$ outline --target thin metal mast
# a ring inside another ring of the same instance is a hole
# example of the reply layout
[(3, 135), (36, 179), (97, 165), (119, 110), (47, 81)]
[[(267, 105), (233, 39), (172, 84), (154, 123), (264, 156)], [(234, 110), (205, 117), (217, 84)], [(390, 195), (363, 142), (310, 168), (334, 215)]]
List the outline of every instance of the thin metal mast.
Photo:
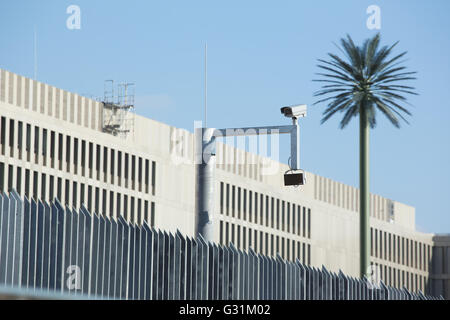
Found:
[(207, 42), (205, 45), (204, 70), (205, 73), (204, 76), (204, 126), (206, 129), (207, 125)]
[(36, 27), (34, 27), (34, 80), (37, 80), (37, 47), (37, 40)]

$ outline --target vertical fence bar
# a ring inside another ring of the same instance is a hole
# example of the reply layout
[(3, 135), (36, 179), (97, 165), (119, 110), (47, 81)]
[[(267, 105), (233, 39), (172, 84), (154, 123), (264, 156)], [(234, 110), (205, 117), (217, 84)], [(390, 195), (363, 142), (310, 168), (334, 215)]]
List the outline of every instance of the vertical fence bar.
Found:
[(108, 216), (104, 216), (104, 244), (103, 249), (104, 247), (103, 258), (103, 274), (102, 281), (103, 279), (102, 292), (102, 297), (108, 297), (109, 293), (110, 273), (111, 267), (110, 269), (111, 237), (111, 225), (112, 227), (111, 221)]
[(64, 217), (65, 216), (64, 223), (65, 221), (64, 228), (64, 240), (63, 257), (63, 261), (62, 268), (60, 276), (61, 282), (61, 287), (62, 291), (66, 292), (70, 291), (66, 283), (66, 279), (65, 275), (71, 263), (72, 229), (72, 214), (69, 207), (66, 205)]
[(192, 284), (192, 243), (191, 239), (187, 237), (186, 240), (186, 281), (185, 296), (185, 300), (190, 300), (192, 296), (192, 288), (191, 290)]
[[(30, 232), (31, 205), (27, 197), (25, 197), (23, 205), (24, 207), (24, 214), (23, 219), (24, 223), (23, 230), (23, 250), (22, 271), (21, 269), (22, 274), (22, 278), (21, 285), (28, 288), (29, 264), (29, 254)], [(1, 232), (2, 226), (1, 228), (2, 220), (2, 197), (0, 193), (0, 248), (2, 248), (1, 243)], [(52, 224), (53, 228), (56, 224)], [(54, 290), (54, 287), (49, 288)]]
[(272, 300), (282, 300), (283, 291), (282, 278), (282, 273), (280, 261), (282, 261), (281, 255), (277, 255), (275, 259), (273, 258), (269, 258), (268, 273), (268, 280), (266, 284), (266, 288), (265, 293), (267, 299)]
[(229, 294), (229, 277), (230, 273), (229, 266), (229, 251), (228, 247), (221, 247), (223, 253), (222, 257), (223, 261), (223, 269), (222, 276), (223, 274), (222, 292), (221, 299), (224, 300), (228, 300)]
[(218, 248), (216, 244), (209, 243), (209, 258), (208, 279), (209, 283), (208, 292), (208, 299), (211, 300), (217, 300), (219, 270), (218, 269)]
[[(64, 266), (64, 259), (65, 255), (64, 251), (65, 247), (65, 231), (66, 215), (65, 210), (59, 201), (60, 200), (55, 200), (56, 214), (58, 223), (56, 229), (56, 241), (55, 264), (55, 289), (58, 291), (62, 291), (63, 287), (63, 279), (62, 275)], [(33, 200), (32, 202), (31, 211), (31, 215), (33, 218)], [(30, 250), (30, 266), (33, 253)], [(30, 219), (30, 223), (34, 222), (32, 217), (32, 219)], [(31, 247), (31, 239), (30, 241), (30, 249)], [(29, 229), (32, 230), (33, 228)]]
[(236, 280), (235, 279), (236, 276), (235, 271), (235, 266), (237, 262), (236, 259), (235, 253), (235, 249), (232, 243), (230, 243), (230, 245), (227, 249), (228, 262), (227, 269), (227, 275), (228, 273), (227, 282), (227, 299), (235, 299), (235, 290), (234, 288)]
[(43, 252), (44, 246), (42, 245), (44, 241), (44, 224), (45, 220), (44, 211), (45, 210), (44, 205), (40, 200), (37, 206), (37, 234), (35, 246), (36, 248), (36, 260), (35, 283), (35, 287), (41, 289), (43, 280), (43, 271), (44, 267), (43, 262)]
[(44, 209), (43, 220), (44, 218), (43, 227), (43, 240), (41, 246), (43, 247), (42, 252), (43, 252), (42, 275), (42, 289), (47, 290), (49, 289), (50, 269), (50, 258), (51, 236), (51, 209), (48, 203), (44, 202)]
[(155, 235), (154, 230), (150, 228), (146, 221), (144, 224), (144, 228), (146, 228), (147, 232), (146, 256), (146, 268), (147, 272), (145, 289), (146, 287), (146, 299), (153, 299), (152, 292), (152, 286), (155, 279), (155, 271), (153, 261), (155, 259), (155, 255), (153, 250), (154, 248)]
[(207, 274), (207, 294), (206, 299), (209, 300), (215, 300), (214, 298), (215, 294), (214, 293), (215, 289), (216, 273), (214, 269), (215, 269), (215, 248), (216, 248), (215, 244), (209, 243), (207, 243), (207, 253), (208, 257)]
[(181, 300), (185, 300), (186, 294), (187, 272), (186, 270), (187, 266), (187, 256), (186, 258), (187, 242), (186, 240), (179, 231), (177, 233), (180, 239), (180, 246), (181, 250), (180, 255), (180, 295), (179, 299)]
[(69, 277), (74, 271), (73, 267), (78, 268), (77, 258), (78, 250), (79, 236), (78, 229), (79, 217), (77, 212), (74, 208), (70, 213), (72, 219), (71, 226), (70, 250), (69, 266), (68, 264), (65, 271), (67, 276), (66, 283), (67, 288), (70, 293), (75, 294), (76, 290), (76, 279)]
[(197, 299), (197, 270), (199, 267), (197, 263), (198, 251), (198, 244), (196, 240), (192, 240), (191, 245), (191, 295), (190, 299)]
[(83, 215), (84, 225), (84, 234), (83, 253), (82, 272), (83, 276), (82, 281), (82, 291), (83, 295), (88, 296), (90, 289), (90, 279), (92, 256), (92, 217), (85, 207), (83, 205), (80, 210), (80, 215)]
[(116, 256), (116, 264), (115, 268), (116, 272), (115, 277), (114, 298), (118, 300), (122, 298), (121, 295), (122, 282), (123, 268), (123, 252), (124, 234), (123, 230), (125, 226), (124, 227), (123, 219), (119, 218), (117, 221), (117, 232), (116, 239), (117, 243), (116, 245), (117, 249)]
[(203, 250), (204, 242), (202, 238), (203, 237), (198, 237), (197, 240), (197, 251), (196, 268), (197, 266), (196, 273), (196, 293), (195, 297), (197, 300), (201, 300), (203, 295), (203, 258), (204, 260), (203, 254)]
[(167, 299), (172, 300), (174, 299), (175, 283), (175, 265), (176, 267), (175, 260), (175, 237), (171, 234), (169, 234), (168, 237), (168, 267), (166, 271), (168, 275), (168, 280)]
[(90, 290), (89, 295), (96, 296), (97, 294), (97, 286), (99, 270), (98, 263), (99, 265), (99, 236), (100, 232), (99, 231), (99, 227), (100, 221), (98, 216), (96, 213), (92, 213), (92, 223), (91, 230), (92, 228), (91, 241), (91, 250), (92, 254), (91, 259), (91, 271), (89, 276), (90, 278)]
[(134, 299), (134, 273), (135, 267), (134, 269), (135, 249), (135, 243), (136, 229), (134, 225), (130, 224), (129, 225), (129, 245), (128, 260), (127, 281), (127, 299), (132, 300)]
[(249, 254), (243, 251), (242, 256), (243, 270), (242, 274), (243, 284), (243, 291), (242, 295), (243, 299), (249, 299), (249, 282), (250, 278), (249, 269)]
[(163, 282), (162, 299), (167, 301), (168, 297), (168, 283), (169, 277), (168, 273), (169, 265), (169, 251), (170, 253), (169, 247), (170, 249), (169, 237), (168, 233), (164, 230), (164, 248), (162, 252), (163, 258), (163, 264), (162, 268)]
[(145, 298), (146, 285), (147, 267), (146, 263), (147, 263), (146, 255), (147, 237), (147, 229), (142, 225), (140, 228), (141, 237), (140, 239), (140, 243), (139, 266), (139, 279), (140, 277), (139, 284), (139, 292), (138, 299), (140, 300), (144, 300)]
[(156, 292), (157, 294), (156, 299), (161, 300), (163, 299), (163, 294), (164, 286), (163, 288), (164, 280), (164, 271), (163, 273), (164, 265), (164, 234), (160, 231), (158, 231), (157, 253), (158, 257), (157, 263), (158, 273), (158, 277), (156, 285)]
[(23, 238), (24, 234), (23, 232), (24, 224), (24, 209), (22, 201), (19, 195), (13, 189), (10, 193), (10, 197), (14, 199), (15, 204), (16, 208), (16, 214), (14, 230), (14, 247), (13, 260), (12, 281), (12, 285), (17, 286), (21, 286), (21, 282), (22, 278), (21, 276), (22, 266), (23, 242)]
[(129, 261), (130, 239), (130, 229), (128, 223), (124, 220), (122, 216), (119, 217), (119, 222), (122, 226), (122, 232), (121, 247), (122, 249), (120, 265), (121, 272), (120, 291), (120, 299), (127, 299), (128, 287), (128, 283)]
[(16, 204), (14, 200), (11, 196), (6, 196), (7, 208), (6, 214), (8, 216), (6, 224), (6, 233), (4, 233), (5, 237), (3, 243), (6, 244), (4, 252), (5, 254), (1, 261), (4, 266), (4, 273), (2, 276), (3, 282), (8, 286), (12, 286), (12, 279), (14, 260), (14, 250), (15, 240), (14, 236), (15, 226), (16, 208)]
[(210, 262), (209, 255), (209, 246), (207, 242), (203, 239), (202, 252), (203, 260), (201, 261), (202, 267), (202, 294), (201, 299), (206, 300), (208, 300), (208, 293), (209, 281), (208, 283), (209, 275), (209, 270), (208, 266)]
[(255, 290), (255, 273), (257, 273), (256, 262), (254, 251), (250, 248), (248, 252), (249, 262), (249, 275), (248, 273), (249, 281), (248, 289), (249, 295), (249, 300), (254, 300), (255, 298), (254, 292)]
[(244, 253), (240, 250), (238, 250), (238, 257), (239, 261), (238, 266), (238, 276), (239, 274), (238, 283), (238, 288), (237, 286), (238, 292), (238, 299), (244, 299)]
[(77, 283), (76, 294), (79, 295), (83, 295), (83, 286), (85, 270), (85, 260), (84, 262), (85, 254), (85, 241), (86, 243), (85, 235), (85, 231), (86, 221), (84, 213), (80, 210), (78, 210), (78, 233), (77, 254), (76, 265), (79, 269), (80, 275), (79, 273), (80, 278)]
[(133, 276), (129, 279), (132, 279), (133, 283), (133, 299), (137, 300), (139, 299), (140, 285), (140, 253), (141, 245), (140, 247), (141, 239), (141, 229), (138, 225), (134, 225), (135, 235), (134, 249), (133, 266)]
[[(29, 251), (28, 276), (28, 288), (35, 288), (36, 274), (36, 254), (37, 220), (37, 204), (35, 199), (31, 199), (30, 208), (30, 216)], [(4, 204), (4, 205), (8, 203), (7, 199)], [(4, 266), (8, 265), (5, 262)], [(7, 259), (3, 260), (2, 256), (2, 262)], [(5, 215), (8, 215), (7, 211)], [(58, 273), (59, 276), (62, 273)], [(0, 277), (2, 276), (0, 272)], [(2, 238), (5, 240), (5, 237)], [(3, 252), (6, 253), (6, 251)]]
[(103, 295), (104, 288), (105, 274), (105, 262), (106, 240), (106, 226), (107, 222), (103, 216), (99, 214), (99, 231), (98, 250), (97, 281), (96, 295), (101, 296)]
[(180, 298), (181, 276), (181, 236), (179, 231), (177, 231), (175, 235), (174, 254), (174, 278), (173, 299), (175, 300), (179, 300)]
[(231, 250), (233, 257), (233, 263), (230, 267), (232, 268), (232, 275), (233, 273), (232, 280), (232, 296), (231, 294), (232, 299), (237, 300), (239, 299), (239, 262), (240, 264), (239, 258), (239, 254), (237, 250), (231, 242)]
[(110, 217), (110, 247), (109, 264), (109, 268), (108, 279), (109, 277), (108, 286), (108, 295), (110, 299), (116, 299), (116, 284), (118, 280), (117, 266), (118, 240), (118, 225), (117, 221), (115, 221), (113, 217)]

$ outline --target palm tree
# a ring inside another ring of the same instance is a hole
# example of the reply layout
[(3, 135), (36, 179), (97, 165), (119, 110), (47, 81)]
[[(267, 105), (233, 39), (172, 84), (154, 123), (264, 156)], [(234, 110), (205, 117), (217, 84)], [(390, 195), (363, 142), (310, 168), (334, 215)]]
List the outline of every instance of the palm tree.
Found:
[(403, 81), (413, 80), (415, 72), (408, 72), (402, 64), (401, 58), (405, 56), (406, 51), (391, 58), (391, 53), (398, 42), (390, 46), (379, 47), (381, 35), (377, 34), (370, 39), (365, 40), (362, 46), (356, 46), (349, 35), (341, 40), (341, 47), (338, 47), (344, 55), (343, 59), (336, 55), (329, 53), (330, 61), (319, 59), (318, 67), (326, 73), (317, 73), (322, 79), (312, 81), (323, 82), (321, 90), (315, 92), (314, 96), (322, 98), (313, 104), (327, 102), (327, 107), (323, 113), (322, 124), (338, 112), (344, 114), (340, 124), (341, 129), (345, 128), (352, 118), (359, 116), (360, 124), (360, 239), (360, 273), (362, 278), (368, 274), (370, 245), (369, 226), (369, 128), (376, 127), (376, 111), (379, 111), (386, 116), (393, 125), (399, 128), (399, 117), (408, 123), (403, 114), (412, 115), (402, 104), (408, 102), (403, 94), (416, 94), (413, 87), (404, 85)]

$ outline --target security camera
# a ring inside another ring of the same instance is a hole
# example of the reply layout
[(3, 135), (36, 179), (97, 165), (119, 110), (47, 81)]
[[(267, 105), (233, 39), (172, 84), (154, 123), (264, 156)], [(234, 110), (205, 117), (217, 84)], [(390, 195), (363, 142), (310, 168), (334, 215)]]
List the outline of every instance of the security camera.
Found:
[(281, 113), (284, 114), (285, 117), (292, 118), (305, 117), (307, 114), (307, 105), (304, 104), (300, 105), (288, 106), (281, 108)]

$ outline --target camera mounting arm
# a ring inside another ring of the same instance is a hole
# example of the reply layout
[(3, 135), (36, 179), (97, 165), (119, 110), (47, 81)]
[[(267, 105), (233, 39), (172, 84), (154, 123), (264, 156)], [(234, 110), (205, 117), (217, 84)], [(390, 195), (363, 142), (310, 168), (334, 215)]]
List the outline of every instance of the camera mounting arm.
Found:
[[(214, 178), (216, 150), (216, 138), (222, 137), (241, 136), (267, 135), (272, 134), (290, 134), (291, 149), (290, 166), (290, 170), (299, 170), (299, 125), (294, 119), (294, 125), (271, 126), (215, 129), (211, 128), (195, 128), (195, 153), (196, 175), (195, 210), (196, 214), (196, 234), (198, 234), (207, 242), (214, 242), (214, 236), (213, 214), (215, 206), (214, 203), (214, 186), (215, 182)], [(288, 184), (286, 184), (286, 175), (285, 174), (285, 184), (288, 185), (298, 185), (298, 179)]]
[(299, 162), (299, 158), (300, 154), (299, 150), (299, 127), (297, 123), (296, 123), (292, 125), (268, 126), (256, 127), (234, 128), (214, 129), (213, 137), (217, 138), (220, 137), (243, 136), (265, 135), (276, 134), (290, 134), (291, 151), (290, 162), (290, 170), (296, 170), (300, 169)]
[[(290, 165), (290, 171), (300, 170), (299, 159), (300, 151), (298, 117), (306, 117), (307, 113), (307, 105), (294, 105), (281, 108), (281, 113), (286, 117), (292, 119), (292, 125), (233, 128), (216, 129), (212, 128), (195, 128), (195, 160), (196, 170), (195, 203), (196, 233), (207, 242), (214, 242), (213, 212), (214, 214), (214, 186), (215, 182), (214, 178), (216, 151), (216, 137), (247, 136), (275, 134), (290, 134), (291, 150)], [(305, 184), (304, 173), (284, 174), (285, 186), (295, 186)]]

